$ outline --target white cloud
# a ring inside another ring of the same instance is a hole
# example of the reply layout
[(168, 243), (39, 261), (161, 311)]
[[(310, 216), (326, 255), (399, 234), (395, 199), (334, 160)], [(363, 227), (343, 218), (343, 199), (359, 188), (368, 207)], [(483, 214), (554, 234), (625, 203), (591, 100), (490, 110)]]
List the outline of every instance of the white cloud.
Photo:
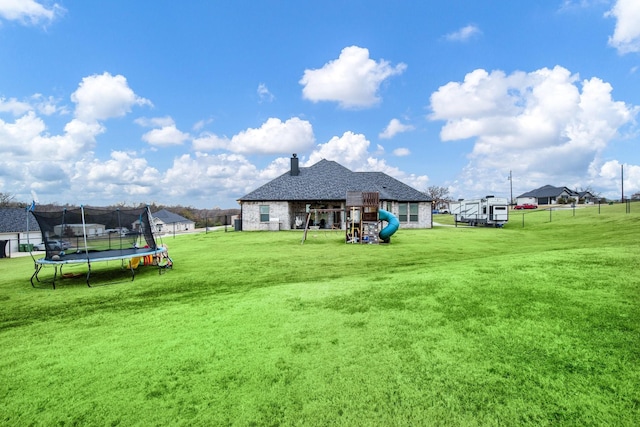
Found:
[(193, 150), (202, 152), (218, 150), (225, 149), (229, 146), (230, 142), (229, 138), (224, 136), (220, 137), (214, 134), (210, 133), (202, 133), (199, 137), (192, 139), (192, 146)]
[(34, 0), (0, 0), (0, 18), (10, 21), (16, 21), (26, 25), (37, 25), (41, 23), (49, 23), (64, 13), (64, 9), (59, 4), (55, 3), (48, 7)]
[(614, 34), (609, 37), (609, 44), (613, 47), (617, 49), (619, 53), (623, 54), (635, 52), (640, 52), (640, 2), (637, 0), (617, 0), (615, 4), (611, 10), (605, 16), (613, 16), (616, 20), (616, 24)]
[(410, 150), (407, 148), (398, 148), (393, 150), (393, 154), (396, 156), (401, 157), (407, 156), (411, 154)]
[(65, 125), (65, 133), (61, 135), (47, 135), (45, 122), (32, 111), (28, 113), (18, 118), (12, 123), (0, 120), (0, 156), (5, 160), (14, 159), (26, 162), (30, 161), (47, 160), (53, 161), (74, 159), (86, 150), (92, 148), (96, 136), (105, 130), (97, 123), (89, 124), (73, 120)]
[(315, 139), (311, 124), (307, 121), (295, 117), (283, 122), (277, 118), (270, 118), (259, 128), (252, 128), (242, 131), (230, 138), (222, 137), (209, 133), (193, 140), (193, 146), (195, 150), (204, 151), (223, 149), (236, 153), (247, 154), (281, 154), (306, 151), (313, 146)]
[(232, 138), (229, 149), (234, 152), (243, 153), (260, 153), (264, 154), (285, 153), (297, 151), (301, 151), (310, 147), (315, 141), (311, 124), (307, 121), (295, 117), (284, 122), (276, 118), (269, 118), (260, 128), (256, 129), (251, 128), (236, 135)]
[(581, 9), (591, 8), (602, 5), (606, 5), (611, 2), (608, 0), (564, 0), (560, 7), (558, 8), (559, 12), (568, 12)]
[(394, 118), (389, 123), (385, 129), (379, 135), (380, 138), (385, 139), (390, 139), (399, 133), (410, 131), (414, 129), (415, 126), (402, 124), (398, 119)]
[(152, 105), (150, 101), (136, 95), (128, 85), (126, 78), (121, 75), (113, 76), (106, 72), (100, 75), (94, 75), (83, 78), (78, 88), (71, 96), (71, 100), (76, 103), (75, 116), (79, 119), (86, 122), (99, 121), (117, 117), (121, 117), (130, 112), (133, 106)]
[(134, 123), (144, 127), (160, 127), (171, 126), (175, 124), (175, 122), (169, 115), (164, 117), (155, 117), (153, 118), (141, 117), (134, 120)]
[[(302, 166), (310, 166), (323, 159), (335, 161), (340, 164), (354, 171), (368, 171), (383, 172), (401, 181), (418, 189), (423, 188), (428, 181), (427, 175), (418, 176), (413, 174), (408, 175), (396, 167), (387, 164), (385, 160), (377, 158), (369, 150), (370, 143), (364, 135), (347, 131), (340, 137), (334, 136), (326, 144), (319, 144), (315, 150), (311, 153), (308, 159)], [(376, 147), (380, 152), (380, 147)]]
[(181, 131), (177, 128), (173, 119), (168, 116), (163, 117), (149, 118), (139, 118), (133, 121), (137, 124), (144, 127), (158, 127), (147, 132), (142, 136), (142, 140), (153, 146), (157, 146), (164, 147), (174, 145), (180, 145), (192, 137), (189, 134)]
[[(600, 186), (612, 189), (606, 196), (613, 199), (619, 199), (622, 195), (622, 187), (621, 183), (622, 175), (622, 164), (616, 160), (612, 160), (602, 164), (595, 174), (594, 179)], [(631, 197), (631, 195), (640, 191), (640, 165), (632, 165), (624, 164), (624, 186), (625, 198)]]
[(67, 115), (69, 112), (66, 106), (59, 106), (58, 103), (60, 101), (50, 96), (45, 98), (42, 94), (34, 94), (30, 99), (34, 106), (37, 111), (41, 114), (46, 116), (50, 116), (57, 113)]
[[(9, 156), (13, 157), (23, 155), (27, 156), (31, 154), (30, 147), (31, 143), (46, 129), (45, 123), (40, 118), (36, 116), (34, 112), (30, 112), (17, 119), (12, 123), (7, 123), (0, 119), (0, 139), (2, 143), (0, 146), (0, 154)], [(37, 152), (32, 153), (37, 155)]]
[[(142, 100), (127, 87), (124, 79), (112, 79), (106, 75), (102, 86), (96, 79), (86, 78), (74, 97), (79, 113), (67, 122), (62, 133), (57, 135), (49, 133), (45, 121), (38, 114), (48, 112), (63, 114), (64, 110), (56, 106), (55, 100), (36, 94), (25, 103), (12, 98), (0, 100), (1, 113), (13, 116), (10, 120), (0, 120), (0, 156), (3, 160), (0, 175), (0, 189), (7, 189), (18, 197), (28, 195), (31, 189), (36, 190), (43, 203), (51, 202), (102, 205), (112, 203), (136, 204), (156, 201), (189, 205), (197, 204), (201, 206), (209, 200), (211, 206), (239, 197), (280, 174), (288, 164), (288, 158), (277, 159), (260, 170), (240, 154), (209, 155), (201, 152), (177, 157), (167, 169), (159, 169), (135, 152), (112, 151), (107, 159), (100, 158), (92, 151), (96, 144), (96, 138), (107, 129), (99, 120), (120, 116)], [(311, 123), (296, 118), (283, 122), (277, 119), (269, 119), (260, 128), (243, 131), (231, 139), (221, 138), (225, 149), (230, 148), (251, 152), (253, 146), (269, 145), (262, 151), (281, 150), (291, 153), (291, 148), (308, 150), (313, 147), (314, 140)], [(172, 118), (166, 116), (136, 119), (137, 125), (154, 128), (143, 136), (149, 144), (164, 145), (185, 141), (191, 136), (178, 130)], [(96, 86), (104, 87), (115, 83), (115, 95), (107, 101), (108, 107), (94, 105)], [(194, 147), (205, 140), (210, 145), (214, 137), (194, 139)]]
[(119, 151), (113, 151), (107, 161), (95, 159), (78, 162), (75, 166), (75, 170), (71, 190), (77, 187), (79, 193), (89, 192), (88, 197), (99, 197), (118, 201), (125, 200), (140, 200), (140, 196), (147, 196), (160, 191), (158, 184), (161, 178), (160, 171), (148, 165), (147, 159), (136, 157), (135, 153), (130, 153)]
[(273, 94), (272, 94), (264, 83), (260, 83), (258, 87), (257, 92), (260, 102), (272, 102), (275, 98)]
[(211, 197), (212, 206), (220, 198), (238, 197), (255, 189), (256, 181), (261, 180), (261, 172), (242, 155), (230, 154), (210, 155), (206, 153), (196, 153), (193, 157), (185, 154), (175, 159), (173, 165), (167, 171), (162, 181), (167, 192), (166, 196), (170, 199), (177, 200), (188, 200), (193, 197), (202, 198)]
[(32, 106), (28, 103), (19, 101), (17, 99), (13, 98), (8, 99), (8, 100), (4, 98), (0, 98), (0, 113), (4, 113), (8, 112), (16, 116), (26, 113), (28, 111), (32, 110)]
[[(449, 141), (473, 138), (474, 145), (469, 164), (462, 177), (478, 185), (484, 185), (486, 191), (491, 189), (487, 183), (478, 182), (478, 176), (496, 177), (513, 168), (515, 175), (527, 177), (527, 186), (548, 184), (549, 177), (566, 182), (576, 180), (590, 173), (598, 156), (627, 126), (632, 124), (639, 108), (611, 99), (612, 86), (597, 78), (581, 81), (564, 68), (558, 66), (552, 69), (545, 68), (529, 73), (518, 72), (508, 75), (500, 71), (476, 70), (466, 75), (463, 82), (451, 82), (441, 87), (431, 96), (432, 120), (445, 120), (441, 135), (442, 140)], [(495, 185), (503, 185), (501, 177)], [(559, 181), (552, 184), (566, 185)]]
[(450, 41), (460, 42), (464, 42), (469, 40), (475, 36), (482, 34), (482, 31), (475, 25), (467, 25), (454, 32), (448, 34), (444, 37)]
[(313, 102), (326, 101), (336, 101), (343, 108), (363, 108), (370, 107), (380, 102), (378, 92), (381, 85), (387, 78), (400, 74), (406, 69), (406, 65), (401, 63), (393, 67), (387, 61), (381, 60), (377, 62), (370, 58), (368, 49), (355, 46), (351, 46), (343, 49), (338, 59), (329, 62), (319, 69), (305, 70), (303, 78), (299, 82), (303, 87), (303, 97)]
[(9, 113), (15, 116), (21, 115), (29, 111), (36, 111), (44, 115), (49, 116), (57, 113), (66, 114), (67, 112), (66, 107), (60, 107), (56, 104), (59, 102), (52, 97), (46, 98), (40, 94), (35, 94), (29, 98), (29, 101), (19, 101), (15, 98), (5, 99), (7, 98), (0, 98), (0, 113)]
[[(86, 149), (93, 148), (96, 136), (102, 133), (106, 130), (102, 125), (96, 122), (91, 123), (87, 123), (77, 119), (74, 119), (65, 125), (65, 134), (62, 139), (67, 139), (73, 144), (68, 144), (65, 148), (59, 155), (66, 157), (70, 157), (81, 154)], [(72, 151), (69, 145), (75, 145), (76, 149)], [(56, 139), (55, 135), (52, 139)]]
[(347, 131), (340, 137), (334, 136), (326, 144), (319, 144), (315, 150), (311, 154), (304, 166), (310, 166), (324, 159), (335, 161), (348, 168), (354, 170), (359, 170), (365, 166), (369, 154), (368, 150), (370, 143), (364, 135)]
[(175, 124), (170, 124), (157, 129), (153, 129), (149, 131), (142, 136), (142, 140), (153, 146), (160, 146), (162, 147), (174, 145), (180, 145), (190, 138), (189, 134), (178, 130)]
[[(111, 183), (114, 187), (123, 186), (119, 191), (126, 192), (140, 184), (122, 183), (123, 176), (128, 181), (141, 179), (147, 173), (138, 159), (124, 160), (132, 171), (128, 173), (121, 168), (111, 175), (105, 174), (104, 169), (118, 163), (115, 159), (104, 162), (95, 158), (94, 149), (97, 136), (107, 130), (99, 120), (124, 115), (132, 105), (147, 102), (136, 96), (126, 85), (126, 80), (120, 76), (113, 78), (106, 73), (104, 75), (85, 78), (76, 92), (71, 96), (76, 105), (76, 116), (66, 123), (61, 134), (50, 134), (44, 120), (36, 114), (50, 115), (67, 113), (66, 107), (59, 107), (55, 99), (36, 94), (29, 98), (29, 102), (20, 102), (13, 99), (0, 101), (0, 109), (20, 116), (13, 121), (5, 122), (0, 118), (0, 156), (3, 160), (3, 175), (2, 188), (7, 187), (14, 193), (28, 193), (31, 187), (48, 196), (50, 201), (85, 203), (96, 198), (106, 201), (111, 193), (106, 192), (105, 185)], [(111, 178), (101, 182), (92, 180), (96, 174)], [(100, 96), (105, 96), (105, 105), (100, 105)], [(111, 94), (104, 92), (105, 88), (113, 90)], [(81, 194), (85, 199), (76, 200)]]
[(196, 131), (201, 131), (205, 126), (213, 122), (213, 119), (211, 118), (207, 119), (205, 119), (197, 121), (192, 127), (192, 130), (198, 132)]

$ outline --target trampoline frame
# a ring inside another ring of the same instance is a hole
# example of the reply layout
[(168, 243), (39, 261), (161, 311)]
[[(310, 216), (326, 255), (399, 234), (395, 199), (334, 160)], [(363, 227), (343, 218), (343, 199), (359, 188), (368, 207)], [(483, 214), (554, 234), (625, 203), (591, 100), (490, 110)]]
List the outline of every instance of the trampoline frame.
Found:
[[(157, 261), (164, 256), (168, 258), (167, 247), (158, 247), (157, 249), (143, 248), (119, 249), (105, 251), (72, 253), (63, 255), (60, 260), (51, 260), (44, 258), (34, 260), (35, 271), (30, 279), (32, 287), (35, 287), (34, 278), (38, 283), (42, 283), (38, 275), (44, 266), (53, 266), (55, 269), (52, 283), (53, 289), (56, 289), (56, 281), (58, 274), (58, 269), (62, 277), (62, 266), (72, 264), (87, 264), (88, 269), (86, 277), (86, 285), (91, 288), (90, 280), (91, 272), (91, 263), (96, 262), (124, 260), (129, 260), (137, 257), (154, 256)], [(129, 269), (131, 272), (131, 281), (135, 280), (135, 270), (130, 262)], [(165, 267), (158, 262), (157, 267), (160, 274)]]

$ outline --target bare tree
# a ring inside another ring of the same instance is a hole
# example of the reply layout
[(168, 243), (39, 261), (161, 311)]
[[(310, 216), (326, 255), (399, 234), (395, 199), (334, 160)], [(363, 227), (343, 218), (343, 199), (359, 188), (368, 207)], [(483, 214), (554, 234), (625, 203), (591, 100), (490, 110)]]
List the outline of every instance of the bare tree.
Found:
[(3, 207), (9, 207), (14, 206), (15, 203), (13, 202), (14, 198), (14, 195), (8, 193), (4, 193), (0, 192), (0, 206)]
[[(579, 187), (577, 191), (580, 193), (588, 192), (589, 193), (593, 196), (595, 201), (602, 200), (603, 198), (600, 193), (595, 191), (591, 186), (586, 186), (588, 187)], [(580, 203), (584, 203), (584, 200), (581, 200)]]
[(444, 205), (445, 207), (451, 200), (448, 187), (436, 186), (430, 186), (425, 193), (431, 198), (436, 208), (439, 208)]

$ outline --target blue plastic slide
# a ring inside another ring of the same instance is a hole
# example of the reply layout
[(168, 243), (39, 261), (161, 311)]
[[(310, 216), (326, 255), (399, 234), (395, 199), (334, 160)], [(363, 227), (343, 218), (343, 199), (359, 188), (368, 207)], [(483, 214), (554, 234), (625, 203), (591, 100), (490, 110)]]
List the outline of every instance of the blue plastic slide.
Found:
[(391, 236), (398, 230), (399, 226), (399, 222), (398, 218), (391, 213), (385, 210), (379, 208), (378, 213), (379, 219), (388, 223), (384, 228), (380, 231), (379, 236), (383, 241), (388, 242)]

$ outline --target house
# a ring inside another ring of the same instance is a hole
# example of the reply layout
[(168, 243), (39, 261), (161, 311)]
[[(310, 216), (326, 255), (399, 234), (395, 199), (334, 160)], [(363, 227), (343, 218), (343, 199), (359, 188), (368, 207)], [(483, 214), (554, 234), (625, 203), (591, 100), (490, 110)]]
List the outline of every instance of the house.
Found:
[(588, 191), (579, 192), (572, 190), (567, 187), (555, 187), (550, 185), (546, 185), (537, 189), (524, 193), (517, 197), (516, 204), (521, 205), (525, 204), (546, 205), (561, 204), (578, 203), (593, 204), (597, 199)]
[(86, 233), (87, 236), (97, 236), (105, 234), (105, 225), (101, 224), (71, 224), (57, 225), (53, 227), (54, 235), (63, 236), (82, 236)]
[(378, 192), (381, 208), (390, 212), (399, 219), (401, 228), (432, 228), (432, 212), (431, 199), (425, 194), (381, 172), (354, 172), (336, 162), (324, 159), (309, 167), (299, 167), (299, 160), (295, 153), (291, 159), (291, 167), (289, 171), (238, 199), (241, 209), (241, 229), (249, 231), (264, 230), (282, 230), (301, 229), (305, 227), (306, 213), (313, 209), (322, 210), (311, 217), (312, 225), (322, 228), (344, 229), (347, 191)]
[(0, 258), (12, 256), (11, 254), (19, 252), (22, 247), (24, 252), (24, 245), (29, 244), (39, 244), (42, 240), (40, 229), (36, 220), (32, 215), (30, 211), (27, 211), (23, 208), (10, 208), (4, 207), (0, 209)]
[(163, 209), (152, 214), (154, 224), (159, 232), (193, 231), (195, 228), (195, 222), (167, 210)]
[(579, 203), (588, 204), (593, 204), (597, 202), (598, 202), (599, 198), (593, 195), (591, 192), (587, 191), (580, 191), (582, 192), (578, 192), (579, 202)]

